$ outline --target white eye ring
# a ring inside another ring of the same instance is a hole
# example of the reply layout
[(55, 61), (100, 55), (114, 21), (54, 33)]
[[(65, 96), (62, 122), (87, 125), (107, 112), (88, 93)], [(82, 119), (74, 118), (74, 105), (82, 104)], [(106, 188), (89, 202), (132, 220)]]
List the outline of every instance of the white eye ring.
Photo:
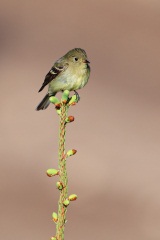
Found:
[(78, 58), (76, 57), (74, 57), (75, 62), (79, 61), (78, 60)]

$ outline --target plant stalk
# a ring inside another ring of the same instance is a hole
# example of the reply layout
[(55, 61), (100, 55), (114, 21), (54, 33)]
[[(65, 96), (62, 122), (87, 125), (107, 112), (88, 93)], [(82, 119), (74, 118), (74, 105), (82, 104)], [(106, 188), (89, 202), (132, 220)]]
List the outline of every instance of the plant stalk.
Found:
[(66, 131), (66, 120), (67, 116), (68, 108), (67, 104), (62, 101), (61, 102), (61, 112), (60, 117), (59, 136), (59, 150), (58, 152), (59, 156), (59, 160), (58, 164), (59, 168), (59, 174), (60, 180), (59, 180), (62, 184), (63, 187), (61, 191), (60, 189), (60, 195), (58, 205), (58, 220), (56, 226), (56, 236), (57, 240), (64, 240), (64, 233), (66, 217), (67, 207), (63, 205), (64, 200), (67, 198), (68, 194), (68, 181), (66, 165), (66, 159), (67, 157), (65, 153), (65, 149)]

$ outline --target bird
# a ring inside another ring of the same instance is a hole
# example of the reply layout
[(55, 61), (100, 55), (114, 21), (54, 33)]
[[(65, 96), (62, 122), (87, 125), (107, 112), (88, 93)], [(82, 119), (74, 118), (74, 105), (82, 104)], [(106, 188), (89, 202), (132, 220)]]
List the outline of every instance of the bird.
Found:
[(90, 76), (90, 63), (87, 57), (86, 51), (80, 48), (74, 48), (66, 53), (66, 54), (56, 61), (50, 70), (45, 77), (44, 81), (41, 87), (38, 92), (41, 92), (48, 84), (48, 92), (36, 108), (37, 111), (42, 110), (44, 110), (49, 106), (50, 102), (49, 98), (56, 95), (57, 93), (65, 90), (74, 91), (77, 97), (79, 98), (79, 95), (76, 90), (83, 88), (87, 83)]

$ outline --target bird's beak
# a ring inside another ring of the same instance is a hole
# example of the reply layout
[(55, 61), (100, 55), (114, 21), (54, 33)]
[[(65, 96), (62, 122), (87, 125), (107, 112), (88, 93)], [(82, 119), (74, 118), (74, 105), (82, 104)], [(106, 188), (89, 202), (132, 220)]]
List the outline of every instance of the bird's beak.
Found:
[(87, 59), (82, 62), (88, 64), (90, 63)]

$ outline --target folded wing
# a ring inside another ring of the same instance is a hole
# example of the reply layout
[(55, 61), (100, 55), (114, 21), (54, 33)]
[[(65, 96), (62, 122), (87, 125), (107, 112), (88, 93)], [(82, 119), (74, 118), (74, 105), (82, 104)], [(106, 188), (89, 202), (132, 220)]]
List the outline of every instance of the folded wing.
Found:
[(53, 80), (62, 72), (69, 66), (66, 64), (62, 66), (62, 65), (57, 64), (57, 65), (56, 67), (56, 63), (51, 69), (46, 76), (44, 81), (41, 87), (38, 92), (41, 92), (47, 84), (48, 84)]

